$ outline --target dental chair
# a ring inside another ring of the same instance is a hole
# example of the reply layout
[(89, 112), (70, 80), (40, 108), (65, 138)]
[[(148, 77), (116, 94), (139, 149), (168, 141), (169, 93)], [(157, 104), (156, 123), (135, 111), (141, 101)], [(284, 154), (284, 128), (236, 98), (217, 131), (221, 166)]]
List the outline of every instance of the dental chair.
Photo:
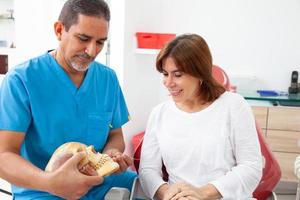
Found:
[(11, 200), (13, 199), (11, 191), (11, 186), (8, 182), (3, 179), (0, 178), (0, 199), (3, 200)]
[[(263, 174), (258, 186), (253, 193), (253, 197), (259, 200), (277, 200), (276, 194), (273, 191), (280, 180), (281, 176), (281, 172), (279, 164), (273, 154), (269, 147), (264, 138), (261, 130), (258, 124), (256, 122), (256, 129), (261, 149), (261, 152), (263, 156)], [(144, 131), (134, 136), (131, 141), (132, 142), (134, 153), (133, 151), (134, 165), (137, 172), (138, 172), (141, 153), (142, 144), (144, 135)], [(214, 65), (212, 69), (213, 76), (218, 82), (224, 86), (226, 90), (230, 91), (232, 88), (228, 77), (224, 70), (221, 67)], [(134, 194), (137, 193), (141, 199), (147, 199), (142, 192), (138, 179), (135, 182), (134, 187), (131, 198), (133, 199)], [(163, 165), (162, 172), (163, 170), (163, 178), (165, 181), (168, 179), (168, 175)], [(300, 157), (299, 159), (299, 172), (300, 170)]]
[(231, 84), (228, 76), (222, 68), (216, 65), (213, 65), (212, 70), (213, 78), (214, 76), (215, 80), (223, 86), (224, 86), (226, 90), (230, 91), (231, 89)]

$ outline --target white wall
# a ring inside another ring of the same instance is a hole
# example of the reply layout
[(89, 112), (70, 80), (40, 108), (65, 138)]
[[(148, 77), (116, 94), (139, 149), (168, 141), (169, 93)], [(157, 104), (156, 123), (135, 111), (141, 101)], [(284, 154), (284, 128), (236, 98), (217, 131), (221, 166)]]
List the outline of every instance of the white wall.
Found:
[(55, 38), (53, 23), (57, 20), (61, 4), (61, 1), (55, 0), (57, 1), (38, 0), (40, 1), (30, 0), (15, 0), (16, 36), (16, 57), (17, 63), (22, 62), (36, 56), (40, 55), (48, 50), (53, 49), (57, 46), (56, 36)]
[(160, 76), (155, 70), (155, 55), (144, 55), (135, 53), (135, 32), (167, 32), (179, 34), (188, 32), (201, 34), (210, 46), (214, 59), (214, 63), (224, 68), (235, 84), (241, 77), (251, 81), (251, 88), (255, 89), (258, 87), (266, 89), (288, 90), (292, 70), (300, 70), (300, 0), (226, 0), (212, 0), (208, 1), (202, 0), (154, 0), (150, 1), (144, 0), (127, 0), (125, 7), (125, 40), (124, 63), (124, 89), (133, 120), (127, 125), (125, 130), (127, 134), (131, 135), (144, 130), (151, 107), (166, 98), (164, 90), (161, 85)]
[(111, 12), (111, 18), (109, 32), (110, 54), (107, 61), (107, 65), (108, 65), (116, 71), (121, 87), (123, 86), (124, 60), (124, 36), (125, 6), (125, 1), (121, 1), (109, 0), (108, 2), (110, 6)]
[[(32, 0), (15, 0), (16, 36), (16, 52), (14, 56), (15, 58), (12, 66), (36, 56), (40, 55), (48, 50), (55, 49), (58, 44), (54, 31), (54, 22), (57, 21), (59, 14), (65, 0), (38, 0), (40, 1)], [(105, 50), (95, 59), (99, 61), (105, 62)]]

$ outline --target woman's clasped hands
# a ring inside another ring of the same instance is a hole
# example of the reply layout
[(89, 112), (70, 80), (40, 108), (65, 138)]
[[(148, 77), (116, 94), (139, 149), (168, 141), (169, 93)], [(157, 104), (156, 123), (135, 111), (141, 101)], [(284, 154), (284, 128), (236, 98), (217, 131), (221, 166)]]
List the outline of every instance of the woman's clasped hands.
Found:
[(203, 200), (205, 199), (203, 194), (201, 194), (201, 189), (194, 186), (190, 184), (186, 183), (177, 183), (169, 186), (168, 189), (165, 194), (163, 200)]

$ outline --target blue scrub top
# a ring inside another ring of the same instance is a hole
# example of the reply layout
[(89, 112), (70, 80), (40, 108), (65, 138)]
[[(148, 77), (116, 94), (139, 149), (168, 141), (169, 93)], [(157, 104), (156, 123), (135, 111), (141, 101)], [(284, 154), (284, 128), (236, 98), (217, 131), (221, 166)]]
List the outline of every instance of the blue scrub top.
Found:
[[(83, 82), (79, 89), (74, 84), (64, 70), (58, 64), (48, 52), (46, 54), (30, 60), (18, 66), (9, 72), (2, 83), (0, 93), (0, 129), (22, 132), (26, 134), (25, 139), (21, 148), (21, 156), (28, 160), (39, 168), (44, 169), (47, 163), (55, 149), (65, 142), (75, 141), (94, 146), (97, 151), (102, 151), (106, 143), (110, 129), (119, 128), (128, 121), (128, 112), (123, 95), (116, 76), (113, 70), (99, 63), (95, 62), (91, 63)], [(14, 186), (13, 187), (13, 192), (16, 196), (21, 195), (31, 197), (39, 196), (43, 193)]]

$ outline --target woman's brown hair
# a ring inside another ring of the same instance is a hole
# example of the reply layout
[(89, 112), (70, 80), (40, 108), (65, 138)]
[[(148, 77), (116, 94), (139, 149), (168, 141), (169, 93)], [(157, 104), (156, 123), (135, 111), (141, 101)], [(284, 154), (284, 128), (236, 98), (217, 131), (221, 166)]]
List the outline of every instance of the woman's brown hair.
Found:
[(172, 58), (175, 63), (177, 68), (181, 71), (199, 79), (200, 81), (200, 91), (201, 97), (204, 101), (209, 102), (213, 101), (225, 92), (225, 88), (221, 85), (213, 78), (212, 73), (212, 57), (208, 46), (205, 40), (201, 36), (194, 34), (184, 34), (177, 37), (162, 48), (157, 57), (156, 62), (156, 68), (159, 72), (163, 73), (163, 67), (164, 63), (167, 58)]

